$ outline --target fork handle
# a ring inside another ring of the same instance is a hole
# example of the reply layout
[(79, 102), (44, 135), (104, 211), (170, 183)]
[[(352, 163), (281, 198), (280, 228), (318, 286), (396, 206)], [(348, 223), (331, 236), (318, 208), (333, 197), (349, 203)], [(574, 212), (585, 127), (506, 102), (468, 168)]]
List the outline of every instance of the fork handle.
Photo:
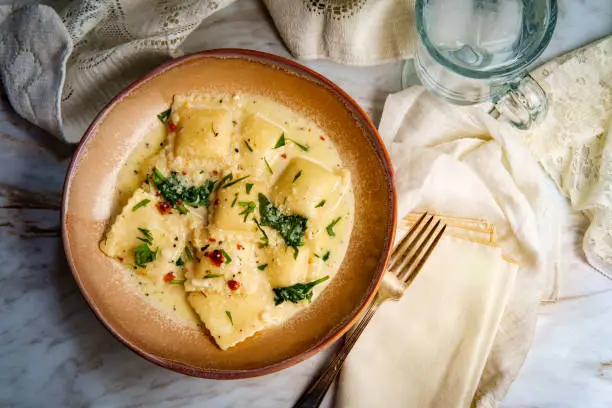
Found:
[(338, 374), (346, 358), (374, 314), (377, 309), (379, 304), (376, 298), (369, 306), (360, 322), (344, 337), (344, 342), (341, 348), (327, 365), (311, 383), (292, 408), (315, 408), (319, 407), (332, 383)]

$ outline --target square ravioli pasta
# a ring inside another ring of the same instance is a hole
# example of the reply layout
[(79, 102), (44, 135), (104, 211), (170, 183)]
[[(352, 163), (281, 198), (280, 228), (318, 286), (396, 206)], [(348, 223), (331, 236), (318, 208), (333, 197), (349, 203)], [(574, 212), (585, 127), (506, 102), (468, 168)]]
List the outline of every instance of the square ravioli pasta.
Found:
[(155, 281), (161, 281), (168, 268), (168, 263), (174, 263), (180, 256), (188, 236), (193, 229), (202, 227), (202, 220), (198, 217), (191, 214), (182, 215), (177, 211), (159, 212), (159, 205), (162, 201), (154, 194), (139, 187), (134, 193), (116, 219), (100, 246), (102, 251), (107, 255), (114, 258), (127, 265), (140, 274), (146, 276)]

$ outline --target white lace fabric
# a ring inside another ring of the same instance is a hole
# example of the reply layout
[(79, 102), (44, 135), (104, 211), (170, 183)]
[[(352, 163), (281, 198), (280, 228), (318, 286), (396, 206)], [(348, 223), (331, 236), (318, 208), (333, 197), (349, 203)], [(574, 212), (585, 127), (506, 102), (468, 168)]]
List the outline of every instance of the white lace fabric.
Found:
[(597, 42), (564, 55), (536, 69), (531, 75), (546, 89), (549, 102), (549, 111), (543, 123), (530, 131), (518, 133), (531, 152), (569, 200), (572, 208), (584, 212), (591, 222), (584, 236), (583, 247), (588, 262), (606, 277), (612, 279), (612, 63), (612, 36)]

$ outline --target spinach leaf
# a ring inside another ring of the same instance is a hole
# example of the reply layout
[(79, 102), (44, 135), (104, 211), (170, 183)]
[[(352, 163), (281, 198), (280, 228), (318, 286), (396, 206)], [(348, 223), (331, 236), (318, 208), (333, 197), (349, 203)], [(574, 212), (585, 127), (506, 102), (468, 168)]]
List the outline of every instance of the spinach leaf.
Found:
[(286, 301), (297, 303), (302, 300), (306, 299), (310, 302), (313, 295), (312, 291), (313, 287), (329, 279), (329, 275), (308, 283), (299, 283), (292, 286), (286, 287), (273, 288), (275, 305), (278, 305)]
[(144, 243), (134, 249), (135, 262), (138, 267), (145, 268), (147, 263), (155, 261), (157, 253), (157, 250), (153, 251), (147, 243)]
[(198, 187), (194, 186), (187, 186), (186, 182), (180, 177), (177, 172), (173, 172), (166, 178), (157, 168), (153, 168), (153, 173), (152, 180), (154, 184), (166, 201), (179, 210), (182, 214), (187, 212), (183, 205), (184, 203), (194, 208), (204, 206), (208, 206), (209, 202), (209, 198), (215, 186), (215, 181), (208, 180)]
[(153, 237), (151, 233), (148, 229), (142, 228), (137, 228), (145, 238), (137, 237), (140, 241), (143, 241), (143, 243), (134, 249), (135, 264), (139, 267), (145, 268), (147, 263), (153, 262), (156, 258), (157, 254), (157, 248), (154, 252), (151, 246), (153, 242)]
[(270, 200), (264, 195), (260, 193), (258, 196), (261, 225), (271, 227), (277, 230), (284, 240), (287, 246), (291, 247), (295, 250), (304, 244), (304, 236), (307, 226), (308, 218), (300, 215), (284, 215), (281, 210), (274, 206)]

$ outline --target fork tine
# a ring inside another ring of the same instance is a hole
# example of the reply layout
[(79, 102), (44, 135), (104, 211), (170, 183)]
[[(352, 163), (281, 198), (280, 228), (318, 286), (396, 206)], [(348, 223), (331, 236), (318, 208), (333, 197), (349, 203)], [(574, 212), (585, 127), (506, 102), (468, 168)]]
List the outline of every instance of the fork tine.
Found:
[(396, 275), (399, 280), (403, 280), (403, 279), (410, 269), (411, 266), (416, 263), (417, 258), (420, 256), (427, 247), (432, 237), (440, 225), (442, 221), (439, 220), (430, 228), (423, 229), (419, 235), (411, 242), (411, 247), (402, 254), (401, 260), (391, 271)]
[[(433, 219), (433, 216), (430, 216), (426, 211), (410, 229), (408, 232), (401, 240), (395, 248), (391, 255), (388, 265), (389, 270), (395, 269), (398, 260), (403, 254), (407, 254), (418, 240), (420, 234), (425, 231)], [(422, 229), (421, 225), (429, 215), (429, 217), (429, 218)], [(413, 241), (412, 237), (416, 232), (417, 236)]]
[[(441, 223), (439, 220), (426, 239), (422, 244), (417, 251), (413, 262), (406, 267), (398, 276), (399, 279), (403, 281), (407, 287), (415, 278), (442, 237), (446, 229), (446, 225), (442, 223), (442, 228), (438, 231), (433, 240), (430, 240), (437, 228)], [(427, 244), (426, 248), (423, 247)]]
[(433, 215), (430, 217), (423, 227), (418, 230), (415, 229), (416, 236), (410, 238), (404, 247), (398, 247), (395, 252), (396, 257), (394, 259), (394, 263), (388, 267), (389, 271), (396, 275), (407, 265), (411, 263), (411, 259), (418, 253), (414, 251), (416, 245), (423, 241), (423, 240), (430, 228), (430, 224), (434, 219)]
[[(429, 241), (442, 221), (438, 220), (433, 226), (432, 228), (422, 230), (418, 237), (411, 242), (411, 247), (404, 253), (398, 266), (393, 271), (398, 278), (403, 281), (403, 277), (410, 266), (414, 264), (416, 260), (426, 247), (428, 245)], [(412, 249), (416, 246), (416, 249)]]

